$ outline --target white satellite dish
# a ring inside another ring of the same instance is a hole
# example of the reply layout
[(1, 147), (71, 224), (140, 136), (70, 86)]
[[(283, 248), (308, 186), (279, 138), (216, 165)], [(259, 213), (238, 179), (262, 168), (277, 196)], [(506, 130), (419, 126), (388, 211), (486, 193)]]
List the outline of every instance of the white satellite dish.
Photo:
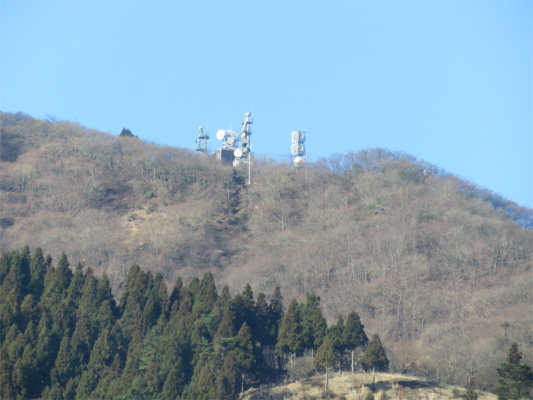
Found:
[(294, 163), (295, 167), (299, 168), (303, 166), (305, 162), (303, 158), (301, 157), (297, 157), (294, 159)]
[(223, 140), (225, 136), (225, 131), (222, 129), (221, 129), (217, 131), (216, 136), (218, 140)]
[(234, 150), (234, 156), (238, 158), (242, 156), (242, 154), (243, 154), (241, 149), (238, 148)]
[(234, 137), (230, 136), (229, 138), (228, 136), (227, 143), (232, 144), (233, 144), (235, 140)]

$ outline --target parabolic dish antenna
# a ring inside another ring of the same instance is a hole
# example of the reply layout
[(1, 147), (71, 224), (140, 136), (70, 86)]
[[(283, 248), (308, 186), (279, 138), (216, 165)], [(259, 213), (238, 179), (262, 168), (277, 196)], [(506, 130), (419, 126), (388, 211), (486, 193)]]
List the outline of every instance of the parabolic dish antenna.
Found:
[(242, 156), (242, 154), (243, 154), (241, 149), (237, 148), (238, 149), (235, 149), (234, 154), (235, 158), (236, 156), (237, 158)]
[(233, 144), (235, 140), (232, 136), (228, 137), (227, 142), (227, 143), (232, 144)]
[(295, 167), (299, 168), (303, 166), (304, 164), (304, 159), (301, 157), (297, 157), (294, 159), (294, 163)]
[(218, 140), (223, 140), (225, 136), (225, 131), (222, 129), (221, 129), (217, 131), (216, 136)]

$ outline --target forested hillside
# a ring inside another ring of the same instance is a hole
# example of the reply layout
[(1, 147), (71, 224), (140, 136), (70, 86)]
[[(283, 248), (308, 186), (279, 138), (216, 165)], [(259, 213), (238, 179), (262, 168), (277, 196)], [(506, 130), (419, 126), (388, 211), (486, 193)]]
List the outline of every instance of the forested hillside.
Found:
[(429, 376), (460, 385), (472, 374), (481, 388), (495, 390), (496, 369), (513, 341), (518, 343), (527, 360), (533, 355), (532, 284), (532, 242), (533, 212), (408, 155), (374, 148), (318, 160), (306, 172), (293, 170), (286, 164), (259, 158), (252, 167), (252, 186), (245, 185), (244, 172), (189, 151), (145, 142), (135, 137), (120, 137), (84, 128), (75, 123), (42, 121), (23, 114), (1, 113), (0, 227), (3, 250), (22, 249), (27, 243), (40, 247), (56, 261), (64, 250), (70, 261), (92, 269), (97, 277), (105, 272), (113, 293), (119, 296), (126, 291), (126, 276), (135, 262), (171, 285), (180, 274), (184, 279), (210, 271), (219, 286), (227, 284), (231, 293), (241, 293), (248, 281), (254, 292), (272, 293), (278, 285), (284, 298), (305, 301), (307, 291), (321, 296), (323, 314), (330, 323), (356, 309), (367, 332), (380, 334), (393, 371)]
[(73, 273), (64, 253), (54, 268), (50, 257), (45, 257), (38, 247), (32, 258), (26, 246), (21, 252), (4, 253), (0, 261), (0, 399), (69, 399), (235, 399), (244, 388), (245, 381), (266, 382), (268, 377), (280, 374), (287, 358), (300, 357), (307, 351), (314, 352), (316, 368), (333, 366), (338, 368), (342, 357), (359, 348), (367, 346), (360, 360), (365, 369), (386, 370), (389, 362), (376, 334), (369, 343), (358, 315), (352, 311), (345, 322), (341, 315), (335, 325), (328, 327), (320, 309), (320, 298), (309, 292), (306, 303), (299, 304), (294, 298), (284, 314), (282, 294), (277, 286), (268, 303), (264, 293), (259, 293), (256, 303), (250, 286), (246, 285), (243, 292), (232, 297), (227, 284), (218, 295), (212, 273), (206, 272), (202, 280), (193, 277), (187, 287), (179, 276), (170, 294), (160, 272), (154, 276), (133, 265), (128, 275), (121, 301), (117, 307), (107, 276), (95, 277), (89, 267), (84, 273), (80, 263)]

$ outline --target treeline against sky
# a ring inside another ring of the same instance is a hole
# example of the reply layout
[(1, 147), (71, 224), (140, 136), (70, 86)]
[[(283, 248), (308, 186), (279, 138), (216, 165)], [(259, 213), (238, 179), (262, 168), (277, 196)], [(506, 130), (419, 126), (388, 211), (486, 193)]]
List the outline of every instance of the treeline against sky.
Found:
[(27, 245), (22, 251), (4, 252), (0, 260), (1, 341), (0, 354), (0, 398), (5, 399), (31, 398), (54, 399), (177, 399), (228, 399), (237, 397), (245, 376), (259, 380), (267, 370), (281, 370), (287, 359), (303, 355), (306, 350), (316, 354), (316, 367), (342, 367), (345, 355), (362, 346), (367, 349), (360, 360), (364, 368), (388, 369), (388, 361), (377, 335), (369, 342), (357, 313), (351, 312), (345, 322), (341, 314), (337, 323), (328, 328), (320, 308), (320, 297), (309, 293), (305, 304), (292, 300), (285, 313), (280, 289), (276, 288), (269, 301), (263, 292), (255, 300), (249, 284), (243, 292), (232, 297), (227, 285), (218, 294), (212, 273), (205, 273), (202, 280), (193, 277), (187, 287), (179, 277), (169, 295), (161, 274), (145, 273), (135, 264), (129, 272), (120, 304), (116, 304), (106, 274), (97, 279), (90, 268), (83, 272), (80, 264), (73, 273), (65, 254), (54, 267), (51, 257), (44, 257), (41, 249), (37, 248), (32, 258)]

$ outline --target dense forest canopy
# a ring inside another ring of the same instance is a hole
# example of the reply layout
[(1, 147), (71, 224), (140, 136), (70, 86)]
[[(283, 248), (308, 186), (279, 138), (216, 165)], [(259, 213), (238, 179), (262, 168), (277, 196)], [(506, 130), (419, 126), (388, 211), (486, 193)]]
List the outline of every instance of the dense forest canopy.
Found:
[(479, 387), (495, 390), (496, 370), (512, 342), (517, 342), (527, 359), (533, 352), (532, 318), (530, 313), (533, 211), (406, 154), (374, 148), (327, 157), (309, 165), (308, 174), (267, 158), (256, 158), (252, 170), (252, 186), (245, 185), (244, 172), (190, 151), (149, 143), (136, 138), (108, 134), (84, 128), (76, 123), (43, 121), (21, 114), (1, 113), (0, 225), (3, 249), (21, 249), (28, 242), (59, 259), (64, 250), (69, 259), (93, 269), (97, 277), (105, 272), (113, 293), (120, 297), (126, 290), (126, 278), (133, 263), (160, 275), (170, 285), (178, 275), (201, 276), (209, 270), (219, 286), (227, 284), (231, 294), (241, 293), (248, 281), (255, 292), (272, 293), (278, 285), (284, 298), (305, 302), (307, 292), (320, 295), (322, 312), (330, 324), (355, 309), (368, 332), (377, 333), (387, 351), (391, 369), (461, 384), (474, 369)]
[[(32, 257), (27, 246), (22, 250), (3, 254), (0, 260), (0, 395), (1, 399), (37, 398), (59, 400), (64, 399), (234, 399), (243, 387), (245, 375), (256, 380), (281, 370), (287, 357), (302, 356), (305, 351), (317, 351), (318, 369), (323, 364), (339, 368), (347, 350), (352, 352), (369, 342), (357, 313), (350, 312), (346, 325), (341, 315), (335, 325), (328, 327), (320, 309), (320, 297), (308, 292), (306, 304), (293, 299), (285, 314), (279, 286), (270, 297), (261, 292), (256, 300), (249, 284), (240, 295), (231, 296), (227, 285), (218, 294), (212, 273), (206, 272), (201, 281), (194, 276), (186, 287), (179, 276), (170, 294), (161, 274), (152, 275), (133, 265), (128, 275), (120, 304), (116, 304), (106, 273), (97, 278), (89, 267), (84, 273), (80, 264), (72, 271), (64, 253), (54, 268), (50, 256), (44, 257), (41, 248), (37, 248)], [(367, 347), (361, 360), (366, 369), (387, 370), (388, 364), (384, 348), (380, 345)], [(326, 347), (335, 355), (322, 356)]]

